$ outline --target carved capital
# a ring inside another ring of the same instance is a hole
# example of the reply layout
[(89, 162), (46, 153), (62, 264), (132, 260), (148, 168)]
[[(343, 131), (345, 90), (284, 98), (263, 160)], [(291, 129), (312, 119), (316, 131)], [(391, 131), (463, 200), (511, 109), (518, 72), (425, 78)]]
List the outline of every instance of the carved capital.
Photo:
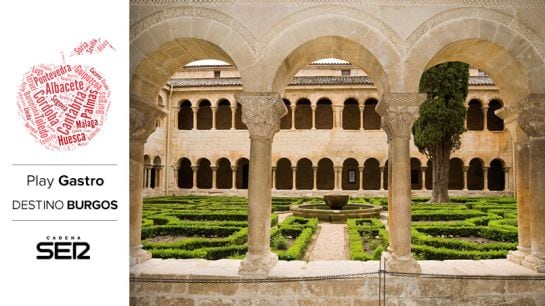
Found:
[(392, 93), (388, 94), (384, 94), (383, 97), (377, 106), (377, 111), (382, 117), (382, 127), (385, 131), (390, 139), (396, 137), (410, 138), (412, 126), (419, 115), (419, 105), (424, 102), (426, 98), (426, 94), (412, 93)]
[(130, 141), (142, 142), (146, 142), (149, 136), (155, 131), (156, 127), (156, 120), (164, 118), (167, 114), (162, 110), (154, 105), (142, 102), (136, 99), (131, 99), (130, 110)]
[(522, 130), (530, 137), (545, 137), (545, 95), (539, 94), (541, 95), (530, 95), (521, 100), (516, 106), (519, 113), (518, 119), (518, 123)]
[(287, 114), (287, 109), (279, 94), (272, 92), (268, 93), (258, 92), (244, 92), (235, 94), (235, 98), (242, 106), (242, 121), (248, 128), (250, 134), (250, 138), (255, 137), (265, 138), (272, 141), (274, 134), (280, 130), (280, 119)]

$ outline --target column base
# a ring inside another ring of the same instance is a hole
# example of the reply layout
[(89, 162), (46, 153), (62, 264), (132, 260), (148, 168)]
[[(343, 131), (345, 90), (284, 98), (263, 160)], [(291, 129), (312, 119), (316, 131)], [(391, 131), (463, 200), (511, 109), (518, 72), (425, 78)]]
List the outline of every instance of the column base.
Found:
[(532, 254), (528, 256), (523, 259), (521, 265), (525, 267), (529, 268), (539, 273), (545, 273), (545, 254), (540, 254), (533, 252)]
[(268, 274), (271, 269), (275, 266), (278, 261), (278, 256), (271, 252), (269, 252), (263, 255), (254, 255), (247, 253), (245, 259), (241, 262), (239, 270), (239, 275), (259, 275), (264, 276)]
[(525, 257), (529, 256), (531, 252), (531, 250), (532, 249), (524, 247), (518, 246), (516, 251), (509, 251), (507, 258), (509, 261), (522, 265), (522, 261), (523, 261)]
[(143, 249), (142, 248), (142, 244), (138, 246), (130, 249), (130, 266), (145, 262), (146, 261), (151, 259), (152, 257), (151, 253)]
[(386, 270), (390, 272), (414, 273), (420, 273), (421, 271), (420, 265), (417, 262), (412, 256), (400, 256), (390, 253), (384, 255), (386, 263)]

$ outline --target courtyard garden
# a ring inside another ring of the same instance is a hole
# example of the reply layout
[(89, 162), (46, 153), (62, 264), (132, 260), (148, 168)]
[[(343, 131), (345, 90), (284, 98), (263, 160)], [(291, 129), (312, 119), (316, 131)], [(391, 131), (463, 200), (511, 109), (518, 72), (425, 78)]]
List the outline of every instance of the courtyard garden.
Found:
[[(149, 198), (144, 201), (142, 232), (143, 246), (156, 258), (201, 258), (210, 259), (233, 258), (243, 258), (247, 250), (247, 199), (239, 197), (195, 196)], [(453, 198), (451, 203), (437, 204), (426, 204), (427, 198), (414, 198), (412, 205), (412, 251), (417, 259), (424, 260), (505, 258), (509, 250), (517, 249), (517, 209), (515, 199), (507, 197), (467, 198)], [(316, 203), (322, 200), (317, 198), (273, 198), (271, 222), (271, 249), (283, 260), (301, 260), (309, 250), (318, 228), (318, 220), (314, 218), (293, 217), (288, 214), (290, 206), (309, 202)], [(385, 219), (361, 218), (346, 220), (350, 260), (378, 260), (388, 244), (388, 235)], [(381, 207), (387, 211), (387, 202), (385, 198), (353, 198), (351, 202), (358, 203), (364, 202)]]

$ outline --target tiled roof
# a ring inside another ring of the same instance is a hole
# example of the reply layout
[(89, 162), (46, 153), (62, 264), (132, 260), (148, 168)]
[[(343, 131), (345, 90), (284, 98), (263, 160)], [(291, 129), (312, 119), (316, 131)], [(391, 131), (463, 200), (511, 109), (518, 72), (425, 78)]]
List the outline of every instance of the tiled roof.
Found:
[[(298, 77), (294, 77), (287, 86), (305, 86), (328, 85), (373, 85), (372, 80), (367, 76), (302, 76)], [(241, 79), (237, 77), (231, 78), (204, 78), (182, 79), (170, 79), (167, 83), (172, 86), (181, 88), (204, 87), (238, 87), (242, 86)], [(493, 86), (494, 82), (487, 76), (471, 76), (469, 79), (469, 86)]]

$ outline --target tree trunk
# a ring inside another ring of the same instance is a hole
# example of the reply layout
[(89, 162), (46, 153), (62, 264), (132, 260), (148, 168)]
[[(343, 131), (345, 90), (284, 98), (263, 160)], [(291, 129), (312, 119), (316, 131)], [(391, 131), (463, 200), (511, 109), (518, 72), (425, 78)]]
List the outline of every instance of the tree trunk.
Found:
[(449, 178), (449, 169), (450, 153), (450, 149), (442, 145), (437, 145), (434, 152), (432, 160), (433, 172), (433, 186), (432, 197), (429, 203), (442, 203), (449, 202), (448, 188)]

